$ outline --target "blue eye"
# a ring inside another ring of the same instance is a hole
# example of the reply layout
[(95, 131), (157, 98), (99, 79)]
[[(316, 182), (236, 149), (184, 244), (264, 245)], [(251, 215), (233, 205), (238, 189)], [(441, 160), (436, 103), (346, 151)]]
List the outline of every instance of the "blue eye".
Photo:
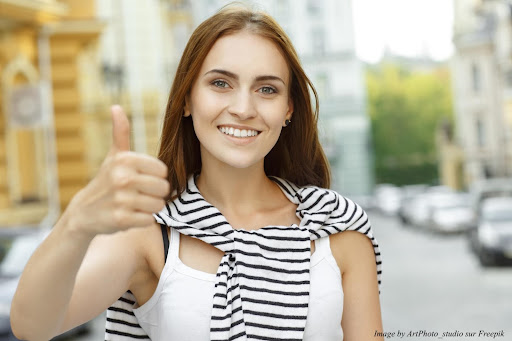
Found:
[(212, 84), (217, 87), (221, 88), (225, 88), (229, 87), (228, 83), (222, 80), (216, 80), (211, 83)]
[(272, 94), (277, 93), (277, 90), (274, 88), (269, 86), (265, 86), (265, 87), (260, 88), (260, 92), (264, 94)]

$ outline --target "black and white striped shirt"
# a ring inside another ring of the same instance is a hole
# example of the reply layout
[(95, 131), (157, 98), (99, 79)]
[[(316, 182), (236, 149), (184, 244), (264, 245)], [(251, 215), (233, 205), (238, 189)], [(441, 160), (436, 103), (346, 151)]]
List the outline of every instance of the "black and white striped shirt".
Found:
[[(158, 223), (173, 227), (181, 233), (200, 239), (225, 252), (218, 268), (210, 327), (210, 340), (302, 340), (308, 311), (310, 279), (310, 241), (346, 230), (358, 231), (368, 236), (373, 245), (376, 259), (379, 288), (381, 281), (381, 258), (378, 244), (373, 235), (368, 217), (361, 207), (334, 191), (313, 186), (298, 187), (282, 178), (269, 177), (277, 183), (287, 198), (297, 206), (296, 214), (301, 220), (300, 225), (284, 226), (267, 226), (251, 231), (232, 228), (220, 211), (203, 198), (196, 185), (195, 176), (190, 175), (186, 189), (174, 202), (169, 202), (163, 210), (153, 215)], [(138, 324), (133, 312), (134, 297), (127, 293), (107, 310), (106, 340), (116, 340), (130, 338), (147, 338), (146, 334)]]

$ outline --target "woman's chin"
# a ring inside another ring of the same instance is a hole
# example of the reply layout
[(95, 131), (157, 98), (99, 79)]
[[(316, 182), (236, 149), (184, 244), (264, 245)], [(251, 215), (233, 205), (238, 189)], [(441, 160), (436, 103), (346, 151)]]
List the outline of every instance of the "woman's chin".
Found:
[(263, 161), (263, 159), (259, 160), (260, 159), (250, 158), (237, 157), (234, 155), (230, 155), (232, 156), (222, 159), (222, 161), (226, 166), (237, 169), (245, 169), (253, 167), (258, 163)]

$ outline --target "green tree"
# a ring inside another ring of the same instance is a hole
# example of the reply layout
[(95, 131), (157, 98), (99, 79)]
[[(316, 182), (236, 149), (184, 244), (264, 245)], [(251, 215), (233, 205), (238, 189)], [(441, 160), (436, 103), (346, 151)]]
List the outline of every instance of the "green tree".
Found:
[(372, 124), (372, 133), (375, 155), (376, 183), (393, 183), (399, 185), (436, 182), (438, 178), (436, 148), (435, 139), (437, 126), (444, 119), (452, 120), (452, 102), (450, 78), (448, 67), (441, 67), (426, 71), (413, 71), (397, 65), (387, 63), (383, 63), (376, 66), (368, 68), (366, 73), (369, 107), (369, 112)]

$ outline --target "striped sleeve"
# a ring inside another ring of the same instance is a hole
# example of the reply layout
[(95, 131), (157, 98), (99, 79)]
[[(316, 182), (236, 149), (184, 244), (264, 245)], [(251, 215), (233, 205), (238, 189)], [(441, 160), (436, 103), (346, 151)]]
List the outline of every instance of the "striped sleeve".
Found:
[(150, 340), (149, 336), (148, 336), (139, 324), (137, 319), (133, 312), (134, 305), (136, 300), (131, 292), (127, 291), (124, 295), (117, 300), (114, 304), (107, 309), (105, 331), (105, 340), (111, 341), (142, 340)]
[(286, 180), (274, 177), (275, 181), (282, 187), (289, 199), (298, 204), (297, 213), (301, 219), (300, 227), (307, 228), (311, 235), (312, 240), (328, 236), (335, 233), (339, 233), (347, 230), (360, 232), (370, 239), (372, 243), (374, 251), (377, 271), (377, 278), (380, 294), (381, 288), (382, 264), (381, 254), (378, 242), (374, 236), (371, 224), (366, 212), (356, 203), (333, 190), (312, 186), (299, 187), (292, 183)]

